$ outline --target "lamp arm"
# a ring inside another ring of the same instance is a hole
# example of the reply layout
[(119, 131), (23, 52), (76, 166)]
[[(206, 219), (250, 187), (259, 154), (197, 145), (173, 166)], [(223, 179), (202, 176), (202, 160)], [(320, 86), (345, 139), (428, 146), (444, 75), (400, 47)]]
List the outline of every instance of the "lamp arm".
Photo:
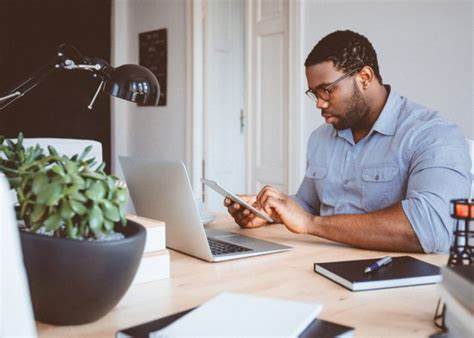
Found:
[(54, 64), (48, 64), (42, 68), (37, 71), (19, 85), (10, 91), (6, 96), (0, 97), (0, 102), (4, 103), (0, 106), (0, 110), (2, 110), (15, 101), (30, 91), (56, 71), (57, 69)]
[[(29, 78), (13, 89), (9, 91), (7, 95), (0, 97), (0, 103), (4, 103), (0, 107), (0, 111), (27, 93), (49, 77), (49, 76), (58, 71), (67, 70), (65, 71), (76, 70), (89, 71), (93, 72), (95, 77), (100, 76), (104, 82), (105, 73), (103, 72), (108, 65), (100, 59), (88, 58), (83, 57), (73, 46), (67, 45), (62, 45), (58, 47), (58, 51), (55, 59), (51, 62), (31, 75)], [(71, 47), (78, 55), (80, 59), (80, 63), (75, 62), (72, 57), (66, 56), (64, 51), (67, 47)], [(101, 84), (100, 89), (102, 86), (102, 82)]]

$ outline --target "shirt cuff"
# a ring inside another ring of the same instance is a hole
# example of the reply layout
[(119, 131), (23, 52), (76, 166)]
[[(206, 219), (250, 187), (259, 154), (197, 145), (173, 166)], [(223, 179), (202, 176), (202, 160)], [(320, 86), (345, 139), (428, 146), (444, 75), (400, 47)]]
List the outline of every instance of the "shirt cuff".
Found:
[(401, 201), (403, 210), (411, 225), (425, 253), (434, 253), (436, 252), (445, 253), (449, 252), (452, 236), (450, 230), (452, 233), (452, 219), (445, 219), (434, 210), (429, 210), (432, 208), (428, 205), (428, 201), (422, 201), (422, 197), (419, 198), (407, 199)]
[(290, 199), (291, 198), (301, 206), (304, 210), (313, 215), (318, 215), (319, 213), (305, 201), (304, 200), (300, 198), (295, 194), (296, 195), (290, 195)]

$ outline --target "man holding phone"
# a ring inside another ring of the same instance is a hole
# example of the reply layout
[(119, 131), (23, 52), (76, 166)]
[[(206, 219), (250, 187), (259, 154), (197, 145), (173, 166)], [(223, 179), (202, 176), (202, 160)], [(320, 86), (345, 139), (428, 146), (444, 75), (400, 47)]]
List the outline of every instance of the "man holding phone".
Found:
[[(375, 50), (367, 38), (357, 33), (348, 30), (333, 32), (319, 41), (307, 57), (305, 67), (308, 86), (307, 95), (313, 100), (327, 123), (311, 133), (308, 144), (306, 174), (296, 195), (290, 196), (267, 185), (256, 196), (240, 195), (242, 199), (271, 216), (278, 223), (283, 223), (291, 232), (312, 235), (366, 249), (411, 252), (446, 252), (451, 247), (453, 222), (449, 213), (449, 203), (451, 199), (469, 196), (471, 184), (470, 166), (471, 162), (466, 142), (459, 127), (446, 121), (436, 112), (415, 103), (398, 94), (382, 82)], [(237, 223), (244, 228), (260, 227), (269, 223), (226, 198), (224, 204)]]

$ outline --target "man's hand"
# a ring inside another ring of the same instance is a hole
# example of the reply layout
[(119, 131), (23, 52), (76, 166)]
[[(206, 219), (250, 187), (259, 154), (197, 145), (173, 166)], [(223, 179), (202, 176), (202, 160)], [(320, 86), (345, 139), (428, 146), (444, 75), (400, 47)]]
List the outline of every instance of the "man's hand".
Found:
[(279, 191), (275, 188), (267, 185), (260, 192), (257, 196), (257, 205), (261, 206), (266, 213), (278, 223), (283, 223), (291, 232), (298, 233), (307, 234), (312, 224), (313, 216), (307, 212), (297, 203), (287, 195)]
[[(224, 206), (226, 206), (229, 212), (232, 216), (238, 225), (243, 228), (256, 228), (268, 224), (267, 221), (257, 216), (237, 203), (235, 203), (228, 198), (225, 198), (224, 202)], [(237, 195), (242, 199), (249, 204), (258, 209), (262, 209), (256, 202), (256, 195)]]

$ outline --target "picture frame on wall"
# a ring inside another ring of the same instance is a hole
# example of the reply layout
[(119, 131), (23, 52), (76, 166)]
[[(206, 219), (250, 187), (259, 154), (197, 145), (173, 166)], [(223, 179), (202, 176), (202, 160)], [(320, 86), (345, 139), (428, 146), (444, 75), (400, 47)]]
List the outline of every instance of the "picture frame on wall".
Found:
[[(168, 52), (167, 43), (167, 29), (165, 28), (139, 33), (139, 64), (146, 67), (157, 77), (160, 87), (160, 96), (158, 106), (166, 106), (167, 102), (167, 56)], [(144, 106), (143, 104), (139, 104), (139, 106)]]

